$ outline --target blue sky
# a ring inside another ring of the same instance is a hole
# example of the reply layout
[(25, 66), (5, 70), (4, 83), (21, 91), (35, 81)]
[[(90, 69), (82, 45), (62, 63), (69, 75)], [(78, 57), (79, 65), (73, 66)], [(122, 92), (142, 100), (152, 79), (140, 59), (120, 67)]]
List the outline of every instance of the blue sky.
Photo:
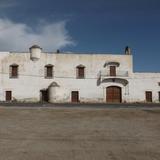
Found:
[(134, 70), (139, 71), (160, 72), (160, 1), (158, 0), (0, 0), (0, 51), (25, 51), (34, 43), (40, 44), (45, 51), (54, 51), (57, 49), (64, 51), (78, 52), (83, 53), (110, 53), (119, 54), (124, 53), (124, 49), (127, 45), (131, 47), (134, 58)]

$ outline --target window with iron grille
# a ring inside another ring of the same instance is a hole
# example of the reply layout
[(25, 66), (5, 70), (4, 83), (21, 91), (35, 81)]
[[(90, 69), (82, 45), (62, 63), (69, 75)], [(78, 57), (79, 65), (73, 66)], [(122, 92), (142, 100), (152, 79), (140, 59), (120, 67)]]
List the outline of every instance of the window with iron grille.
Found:
[(77, 69), (77, 78), (80, 79), (84, 79), (85, 77), (85, 67), (83, 66), (77, 66), (76, 71)]
[(10, 76), (10, 78), (18, 78), (18, 65), (16, 64), (12, 64), (14, 65), (10, 65), (9, 69), (10, 71), (9, 70)]
[(45, 78), (53, 78), (53, 65), (46, 65), (45, 68)]

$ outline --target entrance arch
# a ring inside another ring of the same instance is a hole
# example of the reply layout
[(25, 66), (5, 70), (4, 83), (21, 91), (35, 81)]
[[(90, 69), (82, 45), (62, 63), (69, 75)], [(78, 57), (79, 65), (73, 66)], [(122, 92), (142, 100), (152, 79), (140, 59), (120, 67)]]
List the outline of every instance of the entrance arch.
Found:
[(106, 99), (107, 103), (121, 103), (122, 101), (122, 94), (121, 87), (115, 86), (110, 86), (106, 88)]

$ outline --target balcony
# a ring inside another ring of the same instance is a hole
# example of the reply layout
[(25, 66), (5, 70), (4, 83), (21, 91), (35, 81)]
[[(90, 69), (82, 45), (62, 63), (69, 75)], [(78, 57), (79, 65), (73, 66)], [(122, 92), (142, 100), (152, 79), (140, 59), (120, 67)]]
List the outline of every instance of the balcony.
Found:
[(112, 82), (121, 83), (124, 85), (127, 85), (128, 83), (129, 82), (125, 79), (128, 77), (128, 71), (126, 71), (116, 70), (116, 74), (115, 76), (111, 76), (110, 73), (110, 71), (108, 70), (101, 70), (99, 73), (98, 83), (97, 84), (108, 82)]
[(116, 71), (116, 75), (115, 76), (111, 76), (110, 73), (110, 71), (109, 70), (101, 70), (100, 72), (100, 76), (101, 78), (105, 78), (106, 76), (106, 78), (111, 77), (128, 77), (128, 71), (124, 71), (118, 70)]

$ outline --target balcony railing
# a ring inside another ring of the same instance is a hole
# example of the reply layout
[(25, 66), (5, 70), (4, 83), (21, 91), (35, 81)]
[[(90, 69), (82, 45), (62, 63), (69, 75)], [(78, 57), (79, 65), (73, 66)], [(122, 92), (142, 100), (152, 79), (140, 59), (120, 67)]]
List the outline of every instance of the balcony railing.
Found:
[(110, 73), (110, 71), (108, 70), (104, 70), (100, 71), (100, 76), (101, 78), (110, 77), (128, 77), (128, 71), (124, 71), (118, 70), (116, 71), (116, 75), (115, 76), (111, 76)]

